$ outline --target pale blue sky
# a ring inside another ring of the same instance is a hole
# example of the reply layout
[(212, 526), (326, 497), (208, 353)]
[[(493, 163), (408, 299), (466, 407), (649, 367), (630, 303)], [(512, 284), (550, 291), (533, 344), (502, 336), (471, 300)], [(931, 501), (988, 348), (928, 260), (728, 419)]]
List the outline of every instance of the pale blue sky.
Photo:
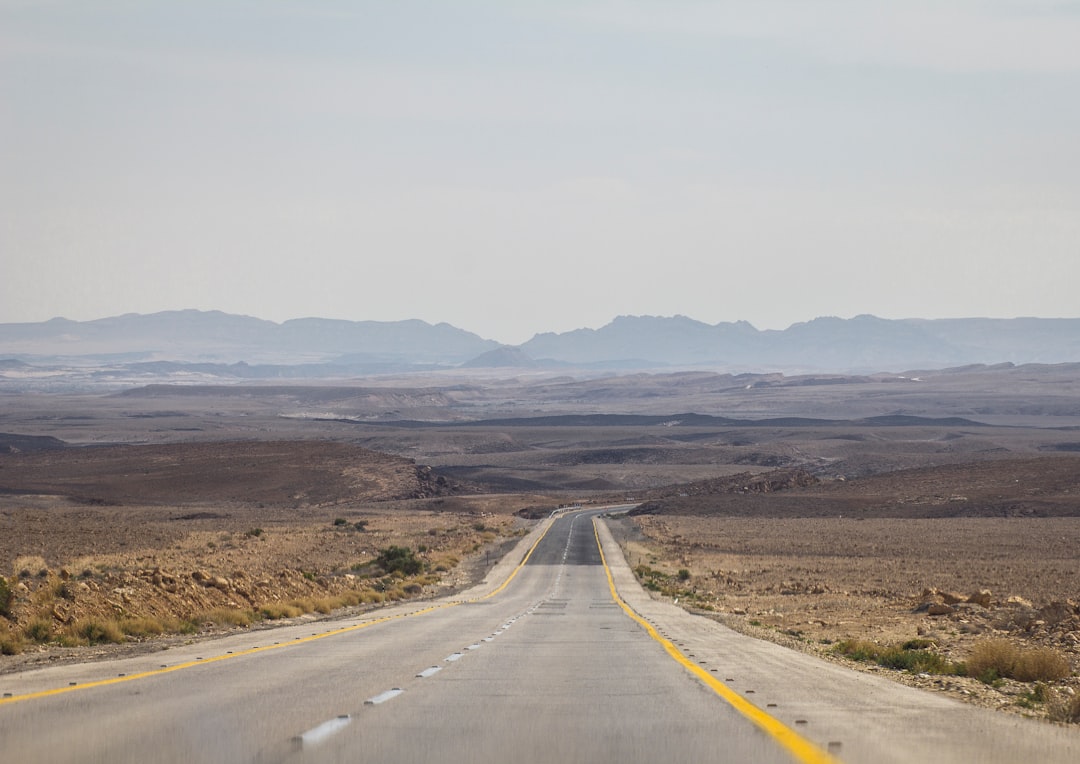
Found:
[(132, 0), (0, 0), (0, 322), (75, 319), (180, 308), (218, 309), (276, 320), (313, 315), (350, 319), (446, 321), (502, 342), (522, 342), (536, 332), (601, 325), (620, 314), (687, 315), (707, 322), (748, 320), (760, 328), (779, 328), (818, 316), (872, 313), (885, 317), (1080, 316), (1080, 2), (938, 0), (519, 2)]

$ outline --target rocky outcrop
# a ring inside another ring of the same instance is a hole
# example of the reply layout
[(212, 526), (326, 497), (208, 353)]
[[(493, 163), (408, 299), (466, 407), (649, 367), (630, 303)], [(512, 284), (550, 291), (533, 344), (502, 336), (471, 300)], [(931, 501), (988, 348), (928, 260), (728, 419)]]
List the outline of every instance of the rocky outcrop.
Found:
[(1030, 600), (1014, 595), (1003, 599), (995, 598), (990, 590), (982, 589), (964, 597), (955, 593), (929, 588), (923, 590), (914, 612), (934, 617), (946, 616), (957, 621), (964, 631), (978, 633), (991, 630), (1058, 644), (1067, 647), (1080, 645), (1080, 603), (1072, 600), (1054, 601), (1040, 607), (1034, 606)]

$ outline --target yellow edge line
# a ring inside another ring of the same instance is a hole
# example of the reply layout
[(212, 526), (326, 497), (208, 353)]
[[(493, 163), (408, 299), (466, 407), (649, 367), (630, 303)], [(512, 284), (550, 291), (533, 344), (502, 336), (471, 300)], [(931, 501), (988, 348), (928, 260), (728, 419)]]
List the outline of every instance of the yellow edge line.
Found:
[(685, 657), (673, 643), (659, 634), (653, 626), (637, 614), (621, 597), (618, 593), (599, 538), (596, 519), (593, 518), (593, 528), (612, 598), (628, 616), (644, 628), (653, 639), (659, 643), (672, 658), (776, 741), (799, 761), (805, 764), (840, 764), (839, 760), (824, 751), (775, 718), (755, 706), (702, 668)]
[[(267, 646), (257, 647), (200, 660), (186, 662), (167, 667), (125, 676), (93, 681), (65, 687), (61, 687), (8, 697), (0, 698), (0, 705), (36, 699), (159, 676), (181, 670), (314, 641), (355, 631), (386, 622), (424, 614), (459, 605), (466, 601), (459, 600), (431, 606), (415, 612), (383, 617), (327, 632)], [(490, 598), (503, 591), (525, 564), (553, 524), (552, 522), (537, 539), (520, 562), (500, 586), (488, 594), (468, 601), (474, 602)]]
[(505, 589), (518, 573), (527, 563), (534, 551), (550, 529), (555, 524), (553, 519), (549, 526), (543, 531), (524, 556), (520, 562), (501, 585), (491, 592), (485, 595), (469, 601), (474, 602), (484, 600), (493, 597)]

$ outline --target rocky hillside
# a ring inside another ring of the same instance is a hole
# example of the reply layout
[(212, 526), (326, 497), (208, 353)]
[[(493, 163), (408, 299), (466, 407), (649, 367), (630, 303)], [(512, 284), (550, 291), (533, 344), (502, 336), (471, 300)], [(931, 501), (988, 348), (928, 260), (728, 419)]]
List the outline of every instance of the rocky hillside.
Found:
[(320, 441), (246, 441), (142, 446), (121, 446), (54, 449), (30, 453), (0, 454), (0, 493), (59, 495), (81, 503), (93, 505), (163, 505), (234, 504), (301, 507), (331, 505), (347, 501), (371, 501), (428, 497), (452, 493), (453, 489), (446, 479), (409, 460), (338, 442)]

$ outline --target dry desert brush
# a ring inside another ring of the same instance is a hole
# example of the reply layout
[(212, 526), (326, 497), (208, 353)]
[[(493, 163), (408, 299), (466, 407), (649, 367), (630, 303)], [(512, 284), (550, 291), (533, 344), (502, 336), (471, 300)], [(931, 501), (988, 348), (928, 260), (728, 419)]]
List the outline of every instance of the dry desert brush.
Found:
[(1072, 672), (1068, 659), (1056, 649), (1049, 647), (1021, 648), (1004, 639), (991, 639), (976, 643), (967, 662), (967, 674), (990, 684), (1001, 677), (1025, 682), (1040, 681), (1056, 681), (1070, 676)]
[(925, 640), (911, 640), (900, 644), (884, 645), (864, 640), (846, 640), (837, 644), (832, 650), (837, 654), (859, 662), (872, 662), (887, 668), (906, 671), (917, 674), (921, 673), (945, 675), (963, 674), (963, 666), (950, 661), (941, 655), (928, 649), (933, 644)]
[(0, 616), (7, 617), (11, 617), (11, 610), (15, 597), (15, 593), (6, 578), (0, 575)]

